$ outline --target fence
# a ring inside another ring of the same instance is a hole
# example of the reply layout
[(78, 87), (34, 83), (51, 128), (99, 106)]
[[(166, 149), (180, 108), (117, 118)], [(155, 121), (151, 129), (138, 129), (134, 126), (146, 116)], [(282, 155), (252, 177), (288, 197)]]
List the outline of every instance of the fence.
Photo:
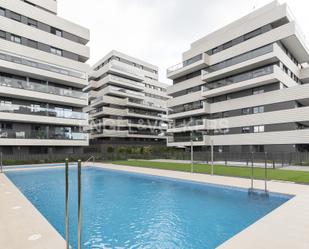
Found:
[[(93, 155), (97, 161), (104, 161), (127, 160), (131, 159), (144, 160), (166, 159), (171, 160), (184, 160), (191, 161), (191, 151), (184, 151), (176, 150), (174, 151), (164, 152), (160, 151), (160, 152), (137, 153), (117, 152), (88, 153), (66, 154), (29, 154), (25, 153), (9, 154), (3, 154), (3, 165), (33, 164), (36, 163), (47, 163), (64, 162), (65, 158), (69, 158), (70, 161), (77, 161), (77, 159), (86, 160)], [(309, 166), (309, 152), (279, 153), (224, 153), (214, 152), (214, 161), (218, 164), (250, 166), (253, 163), (257, 165), (259, 164), (264, 165), (266, 158), (269, 167), (282, 167), (290, 165)], [(196, 162), (211, 163), (211, 152), (194, 152), (194, 161)]]

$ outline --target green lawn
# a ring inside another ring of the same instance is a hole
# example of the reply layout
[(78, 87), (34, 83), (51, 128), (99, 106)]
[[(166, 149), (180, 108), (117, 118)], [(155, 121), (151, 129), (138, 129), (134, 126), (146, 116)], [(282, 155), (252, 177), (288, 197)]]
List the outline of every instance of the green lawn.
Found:
[[(133, 166), (142, 167), (162, 169), (180, 171), (191, 171), (191, 164), (185, 163), (173, 163), (146, 161), (112, 161), (113, 164)], [(274, 169), (268, 169), (267, 172), (269, 180), (276, 180), (289, 181), (299, 183), (304, 183), (309, 184), (309, 172), (301, 171), (284, 170)], [(249, 178), (251, 177), (251, 167), (236, 167), (230, 166), (214, 165), (214, 174), (216, 175), (231, 176)], [(203, 164), (194, 164), (194, 173), (203, 173), (210, 174), (211, 170), (211, 166)], [(254, 179), (264, 179), (264, 169), (258, 168), (254, 168)]]

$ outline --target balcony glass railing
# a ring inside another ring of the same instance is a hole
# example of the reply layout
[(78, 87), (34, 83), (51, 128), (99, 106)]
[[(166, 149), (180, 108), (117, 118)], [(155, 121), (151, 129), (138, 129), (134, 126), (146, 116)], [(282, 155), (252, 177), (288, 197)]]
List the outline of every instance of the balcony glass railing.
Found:
[(161, 105), (150, 102), (144, 101), (142, 101), (130, 99), (128, 101), (134, 104), (136, 104), (152, 107), (163, 108), (167, 108), (162, 106)]
[(191, 138), (193, 141), (194, 142), (203, 141), (203, 135), (195, 135), (194, 137), (188, 136), (182, 136), (176, 137), (178, 136), (170, 137), (169, 136), (168, 141), (169, 143), (180, 142), (191, 142)]
[(222, 87), (236, 83), (252, 79), (266, 75), (273, 73), (274, 67), (274, 65), (270, 65), (270, 66), (263, 67), (252, 71), (240, 74), (209, 83), (202, 87), (204, 92), (207, 91)]
[(178, 70), (183, 68), (194, 63), (203, 59), (203, 54), (199, 54), (187, 60), (170, 67), (167, 69), (167, 73), (171, 73)]
[(138, 69), (137, 69), (134, 67), (118, 61), (119, 60), (112, 60), (110, 63), (110, 64), (112, 68), (126, 73), (129, 74), (136, 76), (139, 78), (144, 78), (144, 74)]
[(62, 88), (51, 86), (46, 85), (29, 81), (22, 80), (8, 77), (0, 76), (0, 86), (2, 86), (14, 88), (27, 90), (46, 93), (51, 94), (82, 99), (87, 99), (87, 93), (84, 93), (80, 91), (78, 91)]
[(56, 132), (36, 131), (15, 130), (0, 130), (0, 139), (6, 139), (4, 138), (11, 139), (45, 139), (66, 140), (87, 140), (88, 138), (88, 134), (86, 133), (65, 132)]
[(204, 106), (203, 102), (196, 102), (193, 104), (186, 104), (182, 106), (173, 107), (171, 111), (170, 110), (170, 114), (175, 114), (185, 112), (196, 110), (204, 110)]
[(54, 65), (39, 61), (35, 60), (33, 60), (14, 54), (9, 54), (6, 52), (0, 51), (0, 59), (2, 60), (32, 67), (48, 71), (53, 72), (60, 74), (74, 77), (84, 79), (86, 79), (86, 73), (81, 72), (74, 70), (61, 67), (58, 67)]
[(144, 93), (137, 92), (121, 88), (113, 87), (109, 87), (111, 91), (113, 91), (121, 93), (125, 93), (131, 95), (142, 97), (146, 96), (144, 94)]
[(116, 76), (112, 75), (109, 76), (111, 80), (114, 80), (125, 83), (136, 86), (142, 88), (143, 88), (146, 86), (142, 83), (131, 80)]
[(226, 68), (230, 66), (235, 65), (242, 62), (258, 57), (271, 52), (273, 51), (273, 44), (270, 44), (259, 48), (240, 55), (224, 61), (211, 66), (201, 71), (203, 76), (216, 71)]
[(53, 109), (35, 106), (31, 106), (21, 105), (12, 104), (10, 105), (0, 105), (0, 112), (5, 112), (22, 114), (33, 115), (45, 116), (61, 118), (72, 119), (87, 120), (88, 115), (86, 113), (80, 112), (75, 112), (63, 109)]
[(203, 119), (199, 119), (195, 120), (189, 120), (181, 122), (175, 124), (174, 128), (182, 128), (194, 126), (198, 126), (203, 125), (203, 121), (204, 123)]

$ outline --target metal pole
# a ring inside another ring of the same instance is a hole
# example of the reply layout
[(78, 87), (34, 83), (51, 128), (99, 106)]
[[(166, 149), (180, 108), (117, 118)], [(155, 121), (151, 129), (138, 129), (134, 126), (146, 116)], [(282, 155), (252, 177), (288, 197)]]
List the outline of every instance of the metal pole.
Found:
[(265, 192), (267, 192), (267, 177), (268, 179), (267, 174), (267, 152), (265, 152)]
[(66, 212), (65, 210), (66, 216), (66, 249), (69, 249), (69, 163), (68, 159), (65, 159), (65, 198)]
[(1, 151), (0, 154), (0, 166), (1, 170), (0, 173), (3, 173), (3, 155)]
[(193, 141), (191, 136), (191, 173), (193, 173), (193, 164), (194, 162), (193, 163), (194, 158), (193, 151)]
[(81, 249), (81, 160), (78, 160), (78, 249)]
[(214, 149), (213, 140), (211, 140), (211, 175), (215, 174), (214, 173)]
[(253, 152), (251, 152), (251, 189), (253, 189), (253, 175), (254, 171), (253, 168), (253, 160), (254, 162), (253, 157)]

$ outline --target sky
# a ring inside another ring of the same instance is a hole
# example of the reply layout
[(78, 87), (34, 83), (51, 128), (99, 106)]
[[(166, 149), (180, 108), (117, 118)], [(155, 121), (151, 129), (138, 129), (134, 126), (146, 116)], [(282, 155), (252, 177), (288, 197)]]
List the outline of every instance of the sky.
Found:
[[(82, 0), (78, 1), (74, 0), (58, 0), (58, 15), (64, 18), (90, 29), (91, 38), (89, 44), (91, 51), (91, 56), (88, 64), (92, 65), (112, 50), (117, 50), (155, 65), (159, 67), (159, 77), (160, 81), (171, 84), (171, 81), (166, 78), (166, 69), (181, 62), (182, 53), (190, 48), (191, 43), (266, 4), (272, 0)], [(287, 2), (303, 32), (305, 36), (309, 39), (309, 0), (280, 0), (280, 2)]]

